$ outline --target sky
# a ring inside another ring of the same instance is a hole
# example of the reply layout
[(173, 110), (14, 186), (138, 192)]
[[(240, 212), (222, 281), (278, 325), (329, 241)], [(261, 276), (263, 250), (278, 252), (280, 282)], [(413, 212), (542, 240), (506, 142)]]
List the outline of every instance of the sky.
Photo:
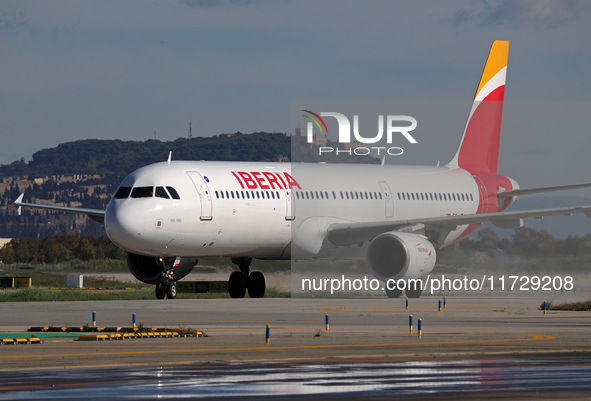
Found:
[[(334, 101), (406, 101), (431, 105), (423, 110), (446, 114), (437, 124), (419, 122), (414, 132), (419, 143), (403, 158), (391, 159), (387, 163), (434, 164), (449, 161), (455, 152), (490, 45), (496, 39), (511, 41), (499, 171), (517, 180), (523, 188), (591, 181), (591, 131), (591, 2), (574, 0), (400, 1), (181, 0), (53, 1), (1, 0), (0, 5), (0, 103), (0, 163), (5, 164), (63, 142), (89, 138), (135, 140), (157, 139), (165, 141), (187, 136), (191, 120), (195, 137), (235, 132), (290, 132), (292, 102), (307, 100)], [(591, 198), (591, 190), (576, 193)]]

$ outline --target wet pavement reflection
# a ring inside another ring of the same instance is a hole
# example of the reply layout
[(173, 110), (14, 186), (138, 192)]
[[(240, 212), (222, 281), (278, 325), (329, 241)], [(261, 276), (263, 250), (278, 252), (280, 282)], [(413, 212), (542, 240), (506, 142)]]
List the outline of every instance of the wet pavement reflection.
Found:
[(216, 363), (160, 367), (34, 371), (0, 372), (0, 400), (17, 399), (39, 399), (44, 400), (67, 399), (122, 399), (237, 398), (270, 399), (293, 398), (315, 399), (314, 395), (323, 398), (379, 398), (416, 397), (438, 394), (462, 394), (492, 392), (509, 392), (513, 394), (523, 392), (565, 391), (591, 392), (591, 359), (500, 359), (492, 360), (426, 361), (386, 363), (336, 363), (332, 364), (300, 363)]

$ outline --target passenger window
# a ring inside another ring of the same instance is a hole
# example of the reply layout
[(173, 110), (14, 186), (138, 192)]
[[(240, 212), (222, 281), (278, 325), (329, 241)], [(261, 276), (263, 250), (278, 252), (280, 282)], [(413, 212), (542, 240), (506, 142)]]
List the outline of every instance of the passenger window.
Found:
[(155, 196), (161, 198), (168, 199), (170, 198), (164, 187), (156, 187)]
[(131, 193), (131, 198), (145, 198), (152, 197), (153, 195), (153, 187), (134, 187)]
[(471, 193), (470, 196), (470, 200), (473, 201), (473, 197)]
[(217, 190), (215, 191), (216, 197), (217, 198), (219, 199), (219, 194)]
[(127, 198), (128, 198), (131, 192), (132, 188), (130, 187), (122, 187), (124, 186), (120, 187), (119, 188), (114, 196), (116, 198), (122, 199)]
[(382, 200), (382, 195), (383, 194), (379, 193), (378, 192), (380, 200)]
[(332, 192), (333, 196), (333, 199), (336, 199), (336, 195), (334, 191)]
[(231, 191), (231, 196), (233, 200), (234, 198), (234, 193), (235, 192)]
[(345, 192), (346, 198), (348, 201), (349, 197), (349, 193)]
[(423, 193), (419, 194), (421, 195), (421, 200), (424, 200)]
[(344, 199), (343, 193), (341, 190), (340, 195), (341, 199)]

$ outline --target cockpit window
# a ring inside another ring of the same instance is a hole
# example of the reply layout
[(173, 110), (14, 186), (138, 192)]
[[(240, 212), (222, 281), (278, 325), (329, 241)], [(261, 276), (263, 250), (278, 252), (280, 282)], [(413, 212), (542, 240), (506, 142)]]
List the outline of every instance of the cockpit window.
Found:
[(131, 193), (131, 198), (143, 198), (152, 197), (153, 195), (153, 187), (134, 187)]
[(170, 198), (164, 187), (160, 187), (156, 187), (155, 194), (155, 196), (161, 198), (168, 199)]
[(173, 199), (180, 199), (180, 197), (177, 192), (173, 187), (167, 186), (166, 188), (170, 194)]
[(115, 198), (119, 198), (123, 199), (128, 198), (132, 188), (130, 187), (125, 187), (121, 186), (119, 188), (114, 196)]

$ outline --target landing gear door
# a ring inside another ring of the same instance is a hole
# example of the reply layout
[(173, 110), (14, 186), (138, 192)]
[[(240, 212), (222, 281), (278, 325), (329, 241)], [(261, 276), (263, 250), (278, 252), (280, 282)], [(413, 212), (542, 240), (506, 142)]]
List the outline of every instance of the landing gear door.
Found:
[(292, 195), (292, 191), (290, 189), (286, 189), (288, 190), (285, 190), (286, 202), (286, 213), (285, 220), (290, 221), (295, 220), (295, 206), (293, 203)]
[(381, 188), (381, 192), (384, 197), (385, 205), (385, 216), (386, 218), (391, 217), (393, 217), (393, 200), (390, 189), (387, 183), (383, 181), (379, 181), (379, 184)]
[(189, 171), (187, 173), (191, 179), (197, 191), (198, 195), (200, 199), (201, 207), (201, 213), (200, 220), (212, 220), (212, 206), (211, 195), (208, 187), (206, 182), (202, 176), (197, 172), (193, 172)]

